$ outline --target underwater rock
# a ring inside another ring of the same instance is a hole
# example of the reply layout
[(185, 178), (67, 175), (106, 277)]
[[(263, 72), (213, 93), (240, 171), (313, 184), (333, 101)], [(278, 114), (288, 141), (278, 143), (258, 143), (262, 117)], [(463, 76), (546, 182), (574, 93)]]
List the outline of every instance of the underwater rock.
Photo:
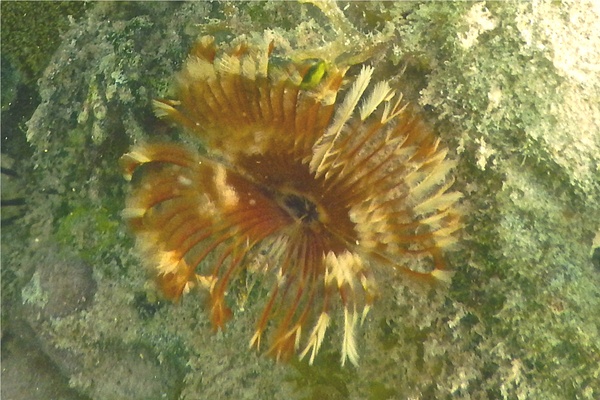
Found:
[(87, 308), (93, 300), (97, 286), (92, 273), (92, 266), (76, 256), (61, 255), (56, 252), (50, 251), (44, 262), (38, 265), (33, 279), (39, 279), (39, 286), (46, 300), (42, 310), (44, 316), (51, 318), (63, 317), (75, 312), (81, 311)]
[(2, 337), (2, 381), (0, 397), (5, 400), (44, 400), (51, 399), (74, 400), (82, 400), (86, 398), (69, 388), (67, 377), (62, 375), (53, 363), (41, 350), (32, 330), (23, 322), (11, 323), (11, 332)]
[[(109, 367), (120, 364), (134, 369), (116, 388), (118, 394), (135, 396), (130, 378), (152, 386), (145, 394), (182, 392), (189, 399), (222, 393), (224, 384), (230, 385), (228, 393), (260, 393), (260, 398), (318, 398), (324, 386), (344, 398), (492, 398), (597, 399), (600, 391), (599, 307), (600, 273), (589, 250), (600, 221), (600, 190), (597, 165), (600, 152), (600, 87), (597, 26), (600, 16), (598, 8), (586, 2), (442, 2), (349, 2), (342, 11), (332, 2), (309, 4), (270, 2), (174, 2), (154, 12), (154, 3), (124, 3), (118, 15), (108, 12), (113, 3), (102, 3), (64, 34), (62, 44), (39, 83), (42, 102), (27, 125), (27, 134), (34, 156), (28, 162), (34, 172), (26, 187), (32, 206), (22, 223), (31, 231), (27, 240), (12, 240), (7, 247), (3, 230), (3, 301), (10, 293), (23, 294), (21, 280), (29, 281), (32, 254), (56, 237), (92, 265), (97, 288), (94, 301), (53, 303), (45, 296), (61, 286), (55, 282), (44, 288), (41, 269), (26, 290), (28, 321), (53, 315), (54, 323), (40, 323), (34, 327), (45, 343), (57, 342), (82, 360), (63, 369), (76, 389), (100, 400), (106, 394), (103, 375), (119, 378)], [(361, 35), (372, 38), (388, 32), (380, 54), (365, 64), (381, 66), (400, 86), (406, 85), (407, 100), (422, 105), (427, 116), (457, 160), (457, 189), (465, 194), (464, 247), (447, 261), (455, 273), (449, 292), (436, 296), (415, 295), (398, 281), (385, 282), (390, 289), (365, 324), (360, 367), (340, 368), (334, 344), (342, 338), (333, 328), (312, 367), (297, 362), (280, 367), (245, 350), (255, 322), (253, 305), (267, 298), (249, 273), (231, 304), (237, 314), (225, 333), (213, 335), (197, 301), (183, 301), (178, 305), (164, 303), (150, 316), (140, 319), (134, 305), (136, 296), (155, 302), (144, 285), (146, 276), (120, 218), (125, 196), (116, 159), (135, 142), (175, 139), (177, 133), (151, 116), (151, 99), (168, 97), (168, 83), (200, 33), (228, 38), (262, 33), (268, 28), (296, 46), (308, 46), (316, 56), (333, 48), (361, 48)], [(185, 380), (156, 384), (152, 381), (158, 370), (153, 354), (173, 360), (163, 366), (168, 375), (185, 367)], [(138, 346), (153, 351), (142, 359), (137, 353)]]
[(90, 381), (85, 385), (90, 385), (87, 391), (93, 399), (114, 400), (176, 399), (180, 388), (180, 381), (178, 372), (172, 363), (167, 360), (159, 362), (155, 354), (146, 348), (137, 346), (125, 347), (114, 345), (107, 345), (95, 361)]
[(39, 249), (35, 260), (35, 271), (30, 280), (21, 291), (22, 299), (22, 304), (12, 307), (12, 314), (17, 318), (22, 318), (33, 330), (37, 335), (36, 340), (41, 351), (55, 363), (59, 370), (67, 376), (81, 369), (82, 365), (82, 357), (69, 349), (59, 348), (55, 345), (55, 336), (43, 328), (57, 320), (84, 310), (92, 304), (97, 287), (91, 266), (76, 255), (62, 249), (57, 244), (46, 244)]

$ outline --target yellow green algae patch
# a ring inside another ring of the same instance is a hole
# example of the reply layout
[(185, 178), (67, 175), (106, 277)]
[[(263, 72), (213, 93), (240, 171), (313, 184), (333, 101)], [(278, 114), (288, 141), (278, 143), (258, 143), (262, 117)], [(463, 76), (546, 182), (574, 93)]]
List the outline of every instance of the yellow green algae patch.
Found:
[(71, 22), (83, 15), (88, 5), (84, 2), (59, 1), (51, 2), (19, 1), (6, 1), (1, 4), (2, 22), (3, 57), (8, 57), (17, 64), (17, 68), (30, 80), (36, 79), (47, 65), (55, 51), (61, 42), (61, 35), (69, 29)]

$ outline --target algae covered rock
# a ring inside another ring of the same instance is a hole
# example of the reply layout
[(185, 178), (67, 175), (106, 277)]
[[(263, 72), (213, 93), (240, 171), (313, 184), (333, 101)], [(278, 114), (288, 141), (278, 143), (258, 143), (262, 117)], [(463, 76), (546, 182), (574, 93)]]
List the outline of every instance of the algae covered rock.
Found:
[[(591, 3), (456, 2), (280, 3), (195, 2), (189, 3), (98, 3), (66, 31), (39, 84), (40, 103), (24, 132), (34, 155), (17, 160), (27, 172), (20, 193), (26, 193), (27, 210), (17, 223), (2, 233), (3, 336), (17, 330), (15, 319), (33, 325), (46, 353), (65, 351), (75, 360), (59, 368), (73, 388), (88, 398), (105, 399), (110, 392), (125, 398), (203, 398), (204, 394), (224, 398), (497, 398), (594, 399), (600, 397), (600, 271), (594, 263), (600, 222), (600, 44), (595, 30), (600, 21), (600, 10)], [(200, 293), (193, 293), (177, 305), (158, 299), (137, 256), (132, 252), (133, 242), (121, 218), (126, 188), (117, 160), (134, 142), (187, 139), (152, 115), (151, 100), (168, 97), (172, 77), (199, 36), (209, 34), (226, 41), (241, 35), (262, 35), (266, 29), (289, 45), (290, 55), (321, 60), (334, 53), (358, 69), (362, 63), (376, 65), (381, 79), (389, 79), (417, 106), (458, 161), (455, 188), (463, 193), (463, 232), (458, 249), (446, 257), (455, 277), (448, 288), (431, 291), (379, 272), (382, 293), (356, 337), (362, 352), (358, 367), (339, 366), (343, 326), (332, 327), (313, 366), (299, 360), (280, 365), (247, 349), (260, 307), (268, 296), (251, 272), (239, 282), (233, 307), (234, 316), (224, 332), (212, 334)], [(54, 245), (73, 257), (68, 265), (34, 263)], [(67, 273), (78, 279), (68, 284), (57, 275)], [(40, 319), (36, 325), (32, 310), (41, 310)]]

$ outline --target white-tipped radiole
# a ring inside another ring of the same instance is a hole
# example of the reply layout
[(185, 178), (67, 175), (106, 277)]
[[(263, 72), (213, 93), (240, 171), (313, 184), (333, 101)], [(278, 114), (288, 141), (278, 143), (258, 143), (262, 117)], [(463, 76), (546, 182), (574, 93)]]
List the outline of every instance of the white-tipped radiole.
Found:
[(356, 347), (355, 332), (356, 327), (357, 323), (357, 315), (356, 310), (350, 311), (347, 307), (344, 310), (344, 332), (342, 348), (341, 363), (343, 367), (348, 359), (353, 365), (357, 366), (359, 357), (358, 352)]
[(326, 333), (328, 327), (330, 322), (330, 317), (326, 312), (320, 313), (320, 315), (313, 329), (308, 338), (307, 344), (303, 351), (299, 354), (299, 358), (303, 359), (310, 350), (311, 354), (309, 360), (309, 364), (313, 364), (315, 357), (319, 351)]

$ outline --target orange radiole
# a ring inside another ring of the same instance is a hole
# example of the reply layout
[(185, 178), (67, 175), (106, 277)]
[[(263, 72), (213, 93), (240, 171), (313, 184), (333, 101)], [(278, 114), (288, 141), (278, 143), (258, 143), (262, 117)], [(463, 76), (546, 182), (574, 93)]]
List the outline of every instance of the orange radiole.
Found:
[(416, 114), (411, 111), (387, 81), (372, 83), (373, 67), (364, 65), (352, 78), (344, 77), (349, 67), (314, 59), (299, 61), (273, 56), (273, 44), (266, 39), (252, 43), (242, 37), (219, 50), (212, 37), (204, 37), (197, 43), (176, 80), (175, 99), (154, 101), (155, 114), (180, 126), (203, 141), (205, 153), (177, 143), (151, 143), (134, 146), (121, 160), (126, 178), (133, 181), (123, 214), (134, 231), (140, 253), (148, 260), (163, 295), (175, 301), (195, 287), (209, 291), (209, 314), (215, 328), (223, 328), (232, 314), (225, 298), (229, 282), (252, 263), (260, 259), (262, 270), (274, 283), (249, 345), (258, 348), (267, 340), (268, 353), (280, 360), (296, 354), (313, 362), (333, 317), (344, 318), (341, 362), (358, 363), (355, 330), (379, 295), (373, 271), (377, 269), (412, 278), (448, 281), (450, 276), (442, 258), (442, 251), (454, 243), (460, 220), (455, 205), (461, 194), (451, 191), (453, 161), (446, 159), (447, 151)]

